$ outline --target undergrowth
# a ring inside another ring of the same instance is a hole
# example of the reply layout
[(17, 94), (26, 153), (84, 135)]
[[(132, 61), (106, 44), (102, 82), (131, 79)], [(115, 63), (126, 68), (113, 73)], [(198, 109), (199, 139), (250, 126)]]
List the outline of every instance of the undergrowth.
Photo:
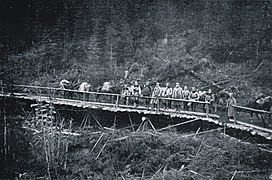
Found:
[(78, 137), (74, 137), (70, 139), (69, 146), (67, 168), (65, 171), (59, 171), (55, 177), (59, 179), (99, 179), (103, 180), (112, 179), (148, 179), (152, 180), (199, 179), (267, 179), (272, 172), (272, 166), (271, 168), (272, 158), (271, 153), (262, 151), (255, 145), (242, 142), (218, 132), (195, 136), (188, 136), (174, 132), (156, 133), (152, 131), (138, 132), (121, 131), (115, 130), (116, 131), (104, 132), (102, 136), (100, 132), (95, 134), (88, 132), (82, 134)]

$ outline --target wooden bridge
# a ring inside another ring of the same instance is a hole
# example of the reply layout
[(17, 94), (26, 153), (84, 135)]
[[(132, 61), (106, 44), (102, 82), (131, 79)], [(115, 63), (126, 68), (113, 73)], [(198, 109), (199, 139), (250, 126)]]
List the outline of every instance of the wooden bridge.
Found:
[[(243, 131), (247, 131), (254, 135), (255, 134), (262, 136), (269, 140), (272, 140), (272, 129), (268, 127), (264, 127), (260, 124), (249, 123), (250, 119), (248, 111), (252, 111), (266, 115), (269, 119), (267, 124), (271, 123), (271, 113), (269, 112), (239, 106), (235, 106), (237, 113), (236, 122), (226, 122), (226, 112), (216, 113), (210, 113), (209, 109), (211, 108), (210, 103), (206, 102), (189, 100), (164, 98), (160, 97), (156, 99), (160, 102), (164, 101), (169, 101), (182, 104), (183, 103), (196, 103), (198, 108), (194, 111), (167, 109), (163, 108), (160, 103), (157, 108), (145, 107), (143, 101), (146, 99), (154, 99), (154, 97), (140, 97), (140, 104), (136, 107), (132, 105), (126, 105), (121, 101), (124, 97), (120, 94), (93, 92), (80, 92), (76, 90), (63, 89), (59, 88), (35, 86), (23, 85), (13, 85), (9, 87), (3, 86), (0, 89), (0, 97), (12, 97), (17, 99), (34, 100), (40, 102), (52, 103), (56, 105), (62, 105), (88, 109), (100, 109), (104, 111), (117, 112), (132, 112), (137, 113), (143, 116), (150, 115), (161, 115), (183, 119), (188, 119), (190, 123), (192, 120), (199, 121), (204, 121), (228, 128), (237, 129)], [(205, 106), (205, 112), (203, 112), (203, 106)], [(130, 98), (134, 96), (127, 96)], [(242, 119), (246, 119), (246, 122)]]

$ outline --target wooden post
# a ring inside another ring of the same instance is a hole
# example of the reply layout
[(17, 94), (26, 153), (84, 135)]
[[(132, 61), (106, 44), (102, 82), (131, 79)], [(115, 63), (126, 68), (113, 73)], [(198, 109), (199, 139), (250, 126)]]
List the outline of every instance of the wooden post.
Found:
[(155, 128), (149, 118), (148, 121), (154, 131), (157, 132)]
[(1, 79), (0, 82), (1, 91), (2, 95), (4, 92), (4, 88), (3, 81)]
[(264, 128), (266, 128), (266, 125), (265, 120), (263, 116), (263, 114), (260, 114), (262, 122), (263, 122)]
[(41, 89), (39, 88), (37, 88), (38, 92), (37, 90), (38, 94), (38, 96), (41, 96)]
[(135, 131), (131, 117), (129, 113), (128, 114), (129, 119), (133, 132)]
[(160, 109), (160, 98), (158, 96), (157, 101), (158, 99), (157, 106), (159, 112)]
[(117, 97), (115, 106), (118, 107), (119, 105), (119, 94), (116, 95)]
[(87, 93), (88, 97), (87, 95), (87, 101), (90, 102), (91, 100), (91, 93)]
[(116, 122), (117, 118), (115, 114), (114, 120), (113, 127), (116, 128)]
[(237, 123), (236, 120), (237, 114), (236, 107), (232, 105), (231, 105), (234, 111), (233, 118), (234, 118), (234, 122)]
[(206, 116), (209, 117), (209, 110), (210, 106), (209, 108), (210, 104), (208, 103), (204, 106), (206, 106)]

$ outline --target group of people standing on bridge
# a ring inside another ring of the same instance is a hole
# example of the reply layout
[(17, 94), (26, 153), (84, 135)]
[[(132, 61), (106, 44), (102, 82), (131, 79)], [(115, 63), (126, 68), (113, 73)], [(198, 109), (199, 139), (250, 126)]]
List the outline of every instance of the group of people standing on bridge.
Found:
[(235, 108), (233, 107), (237, 105), (236, 99), (233, 92), (229, 92), (225, 91), (223, 93), (227, 94), (226, 101), (214, 93), (210, 87), (207, 91), (202, 91), (194, 87), (189, 88), (188, 86), (181, 87), (179, 82), (176, 82), (175, 86), (171, 87), (170, 83), (166, 82), (165, 86), (161, 86), (157, 81), (153, 89), (148, 80), (142, 88), (136, 80), (131, 86), (125, 85), (124, 86), (121, 93), (121, 100), (123, 104), (128, 105), (132, 102), (135, 107), (139, 105), (140, 100), (141, 98), (144, 102), (145, 107), (150, 108), (157, 108), (161, 107), (165, 109), (174, 109), (178, 111), (182, 109), (186, 111), (196, 111), (197, 105), (201, 103), (197, 102), (207, 102), (202, 104), (201, 108), (203, 112), (211, 113), (213, 108), (216, 113), (218, 104), (219, 104), (227, 108), (228, 118), (235, 120)]
[[(155, 108), (162, 107), (166, 109), (172, 109), (181, 110), (182, 108), (186, 111), (192, 110), (196, 111), (197, 101), (209, 102), (207, 103), (213, 104), (215, 100), (215, 96), (211, 89), (207, 91), (200, 91), (194, 87), (190, 88), (189, 89), (187, 85), (182, 88), (178, 82), (175, 85), (175, 87), (171, 87), (170, 83), (168, 81), (164, 86), (160, 86), (160, 82), (156, 82), (154, 89), (148, 80), (142, 88), (139, 84), (137, 80), (131, 86), (125, 85), (121, 92), (122, 98), (122, 103), (129, 106), (132, 102), (134, 106), (138, 106), (141, 98), (144, 100), (145, 107), (150, 108)], [(203, 111), (206, 111), (208, 107), (203, 102)], [(190, 100), (192, 101), (185, 101)]]
[[(105, 92), (116, 93), (120, 94), (119, 103), (130, 106), (134, 106), (136, 107), (142, 104), (147, 108), (159, 108), (180, 110), (191, 111), (196, 111), (197, 105), (201, 103), (197, 102), (208, 102), (206, 103), (202, 103), (201, 108), (203, 112), (207, 112), (211, 113), (213, 108), (215, 112), (217, 105), (215, 93), (214, 94), (211, 88), (206, 91), (202, 91), (194, 87), (189, 88), (188, 86), (181, 87), (179, 82), (176, 82), (174, 87), (168, 82), (162, 87), (158, 81), (152, 86), (148, 80), (142, 87), (137, 80), (133, 82), (127, 82), (122, 84), (119, 92), (114, 92), (109, 90), (114, 86), (109, 82), (105, 82), (101, 87), (99, 92)], [(234, 110), (231, 106), (236, 105), (236, 99), (234, 98), (232, 93), (231, 92), (225, 106), (229, 107), (228, 108), (228, 116), (233, 118), (234, 114)], [(81, 82), (79, 86), (78, 91), (82, 92), (90, 90), (90, 84), (86, 82)], [(66, 89), (67, 84), (70, 82), (66, 80), (62, 80), (60, 83), (61, 89)]]

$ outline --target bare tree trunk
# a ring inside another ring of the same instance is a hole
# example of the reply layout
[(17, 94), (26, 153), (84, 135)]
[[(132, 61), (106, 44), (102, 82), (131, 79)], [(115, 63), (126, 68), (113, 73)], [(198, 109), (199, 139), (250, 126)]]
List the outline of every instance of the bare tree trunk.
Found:
[(6, 110), (4, 106), (3, 116), (4, 116), (3, 120), (4, 118), (4, 154), (5, 164), (7, 161), (7, 156), (8, 152), (7, 143), (7, 125)]
[(47, 164), (47, 168), (48, 178), (51, 180), (50, 169), (49, 154), (48, 156), (47, 142), (48, 138), (47, 140), (46, 135), (47, 131), (46, 133), (47, 127), (45, 125), (47, 124), (45, 123), (44, 125), (44, 119), (42, 116), (41, 121), (41, 126), (43, 134), (43, 138), (44, 146), (45, 156)]
[(66, 141), (65, 156), (64, 166), (64, 170), (66, 170), (67, 166), (67, 157), (69, 142), (69, 140), (72, 127), (72, 120), (70, 120), (69, 128), (69, 132), (68, 137)]

